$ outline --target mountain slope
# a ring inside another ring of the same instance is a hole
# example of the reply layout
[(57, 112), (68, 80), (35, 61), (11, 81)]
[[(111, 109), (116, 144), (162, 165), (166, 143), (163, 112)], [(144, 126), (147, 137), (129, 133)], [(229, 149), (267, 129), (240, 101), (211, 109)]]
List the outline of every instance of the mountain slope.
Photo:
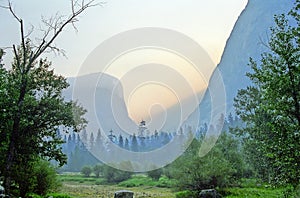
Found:
[(233, 100), (236, 95), (238, 90), (246, 87), (250, 82), (245, 75), (249, 70), (248, 63), (250, 57), (259, 62), (261, 53), (269, 50), (264, 44), (268, 43), (268, 38), (270, 34), (270, 27), (274, 25), (274, 15), (276, 14), (287, 13), (293, 6), (293, 1), (279, 0), (249, 0), (248, 4), (239, 17), (227, 42), (220, 62), (210, 79), (209, 86), (200, 105), (200, 111), (204, 116), (200, 118), (202, 123), (208, 121), (210, 117), (211, 105), (211, 91), (216, 89), (216, 85), (215, 83), (219, 78), (218, 72), (220, 72), (224, 85), (226, 96), (226, 112), (233, 112)]
[(86, 109), (87, 109), (86, 118), (89, 122), (87, 128), (88, 133), (94, 132), (94, 133), (98, 131), (98, 129), (108, 134), (110, 130), (113, 130), (116, 134), (133, 133), (137, 130), (137, 125), (129, 118), (127, 108), (124, 101), (123, 90), (122, 86), (119, 80), (107, 74), (99, 73), (95, 73), (68, 79), (70, 86), (63, 94), (67, 100), (73, 99), (74, 100), (78, 100), (81, 105)]

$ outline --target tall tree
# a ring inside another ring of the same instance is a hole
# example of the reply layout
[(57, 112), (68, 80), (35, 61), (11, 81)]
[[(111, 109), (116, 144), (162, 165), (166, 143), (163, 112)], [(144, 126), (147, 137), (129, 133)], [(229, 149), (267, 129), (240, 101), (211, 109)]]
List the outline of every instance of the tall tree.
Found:
[(129, 141), (127, 137), (125, 139), (124, 148), (128, 150), (130, 150), (129, 145)]
[(236, 112), (245, 123), (245, 127), (239, 130), (245, 139), (248, 145), (256, 145), (250, 149), (257, 150), (256, 154), (261, 154), (260, 158), (269, 163), (268, 169), (273, 171), (272, 181), (280, 183), (289, 183), (295, 185), (299, 184), (300, 176), (300, 78), (300, 17), (299, 13), (300, 5), (300, 1), (296, 0), (295, 8), (290, 11), (288, 15), (284, 14), (275, 16), (275, 26), (271, 28), (271, 37), (267, 45), (269, 51), (262, 54), (261, 63), (257, 64), (253, 59), (250, 59), (250, 65), (253, 72), (245, 74), (252, 80), (253, 85), (239, 91), (235, 101)]
[(92, 149), (94, 147), (95, 143), (95, 139), (93, 133), (93, 131), (90, 136), (89, 143), (90, 141), (89, 147)]
[[(51, 63), (46, 59), (40, 58), (42, 54), (48, 51), (59, 53), (64, 53), (61, 49), (57, 48), (53, 43), (65, 28), (66, 26), (71, 25), (78, 21), (78, 16), (88, 8), (94, 5), (92, 1), (86, 2), (72, 1), (71, 12), (70, 16), (59, 16), (48, 19), (41, 20), (45, 26), (43, 37), (39, 39), (40, 43), (34, 43), (35, 39), (30, 39), (25, 32), (25, 25), (22, 18), (18, 17), (12, 8), (12, 4), (8, 0), (8, 6), (1, 6), (9, 11), (19, 24), (20, 28), (20, 45), (12, 45), (14, 59), (10, 70), (4, 69), (1, 64), (1, 74), (3, 73), (6, 79), (0, 91), (5, 93), (0, 95), (0, 106), (7, 106), (1, 112), (1, 137), (0, 141), (1, 147), (1, 162), (1, 174), (4, 178), (5, 193), (11, 195), (11, 187), (13, 182), (21, 188), (21, 183), (17, 183), (18, 175), (18, 170), (21, 166), (26, 167), (37, 157), (42, 157), (48, 159), (53, 159), (59, 161), (62, 166), (66, 161), (66, 157), (61, 151), (60, 145), (63, 141), (57, 136), (56, 131), (59, 126), (63, 126), (71, 128), (75, 131), (79, 131), (84, 127), (86, 122), (82, 116), (86, 112), (73, 101), (66, 102), (61, 94), (62, 90), (69, 86), (64, 77), (54, 74), (54, 71), (50, 69)], [(24, 197), (26, 192), (19, 190), (24, 192), (18, 196)], [(4, 52), (1, 49), (1, 58)]]
[(135, 152), (138, 152), (139, 151), (139, 147), (136, 135), (134, 134), (133, 134), (131, 142), (131, 150)]
[(119, 138), (118, 144), (122, 149), (124, 146), (124, 144), (123, 137), (120, 133)]

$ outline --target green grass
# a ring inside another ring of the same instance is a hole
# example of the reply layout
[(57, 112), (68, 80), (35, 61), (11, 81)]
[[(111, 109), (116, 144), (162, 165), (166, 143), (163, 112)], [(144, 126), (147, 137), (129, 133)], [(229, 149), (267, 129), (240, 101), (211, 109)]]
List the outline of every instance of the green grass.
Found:
[(148, 186), (152, 186), (166, 188), (170, 188), (174, 186), (175, 182), (174, 180), (171, 180), (164, 176), (162, 177), (157, 181), (154, 180), (144, 175), (135, 175), (131, 178), (118, 184), (118, 186), (127, 187), (131, 187)]
[[(164, 176), (159, 179), (158, 181), (154, 180), (143, 174), (138, 174), (134, 175), (129, 179), (125, 181), (121, 182), (117, 184), (107, 184), (103, 178), (89, 177), (85, 177), (78, 173), (69, 173), (65, 174), (59, 175), (59, 179), (63, 184), (60, 192), (69, 195), (73, 198), (113, 197), (114, 192), (118, 190), (125, 189), (130, 190), (134, 192), (136, 198), (143, 197), (153, 197), (168, 198), (177, 196), (180, 197), (180, 192), (176, 194), (173, 188), (177, 182), (175, 180), (171, 180)], [(240, 182), (239, 187), (235, 187), (219, 190), (219, 192), (226, 196), (223, 197), (232, 198), (282, 198), (288, 192), (288, 188), (273, 188), (268, 185), (262, 185), (260, 181), (253, 179), (245, 179)]]
[(225, 197), (230, 198), (256, 198), (260, 197), (267, 198), (279, 198), (283, 197), (285, 190), (286, 189), (277, 188), (279, 189), (269, 188), (228, 188), (230, 189), (226, 189), (226, 194), (229, 194)]
[[(170, 188), (172, 181), (165, 177), (159, 178), (161, 180), (155, 181), (145, 175), (140, 174), (132, 176), (132, 178), (118, 184), (106, 184), (104, 178), (86, 177), (78, 173), (70, 173), (66, 174), (67, 173), (59, 175), (59, 179), (62, 183), (62, 186), (59, 192), (70, 195), (73, 198), (96, 198), (100, 197), (102, 198), (113, 197), (115, 191), (125, 189), (133, 191), (135, 195), (135, 198), (144, 198), (149, 197), (156, 198), (154, 197), (163, 198), (175, 198), (175, 195), (172, 189)], [(100, 181), (99, 185), (96, 184)]]
[(59, 181), (63, 182), (61, 183), (75, 184), (73, 185), (77, 184), (98, 185), (105, 183), (103, 178), (89, 177), (85, 177), (82, 175), (78, 173), (67, 173), (69, 174), (64, 174), (58, 175)]

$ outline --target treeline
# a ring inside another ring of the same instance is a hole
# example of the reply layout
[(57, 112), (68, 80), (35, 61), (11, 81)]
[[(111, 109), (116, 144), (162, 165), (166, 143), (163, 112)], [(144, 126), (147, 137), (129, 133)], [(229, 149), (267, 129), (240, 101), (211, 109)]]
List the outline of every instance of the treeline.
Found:
[[(92, 155), (93, 151), (97, 152), (101, 151), (108, 152), (111, 150), (112, 143), (113, 144), (127, 150), (137, 152), (144, 152), (154, 150), (162, 147), (172, 141), (175, 136), (179, 134), (176, 133), (158, 132), (156, 130), (154, 134), (143, 137), (136, 136), (135, 134), (126, 136), (120, 135), (122, 134), (116, 135), (110, 134), (112, 138), (107, 137), (107, 135), (102, 133), (98, 130), (97, 134), (92, 133), (88, 133), (84, 129), (80, 134), (72, 132), (68, 134), (62, 135), (58, 129), (57, 133), (62, 139), (66, 143), (62, 144), (62, 149), (63, 153), (67, 155), (67, 164), (62, 167), (59, 171), (64, 171), (79, 172), (83, 166), (88, 165), (92, 166), (101, 163), (99, 160)], [(182, 136), (184, 136), (184, 130), (191, 130), (190, 127), (185, 127), (185, 129), (181, 129)]]

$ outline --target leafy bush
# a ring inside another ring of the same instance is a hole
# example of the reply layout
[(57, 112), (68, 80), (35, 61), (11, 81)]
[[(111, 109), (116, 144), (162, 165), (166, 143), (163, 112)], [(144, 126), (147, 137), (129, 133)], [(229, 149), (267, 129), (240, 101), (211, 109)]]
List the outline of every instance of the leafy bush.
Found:
[(81, 169), (81, 173), (86, 177), (89, 177), (90, 176), (92, 172), (92, 168), (89, 166), (85, 166)]
[(159, 187), (166, 188), (170, 188), (174, 187), (176, 183), (175, 182), (174, 180), (167, 178), (169, 177), (163, 176), (161, 177), (160, 177), (158, 181), (156, 186)]
[(161, 168), (160, 168), (158, 169), (157, 169), (147, 172), (147, 175), (151, 178), (155, 180), (159, 180), (159, 179), (161, 176), (163, 172)]
[(109, 184), (110, 183), (116, 183), (124, 181), (130, 178), (132, 174), (131, 172), (124, 171), (110, 167), (110, 166), (105, 165), (103, 168), (103, 176)]
[(43, 160), (39, 160), (36, 164), (34, 168), (34, 174), (35, 182), (33, 192), (40, 195), (44, 195), (52, 190), (53, 190), (57, 189), (60, 184), (57, 178), (56, 172), (54, 167), (50, 164), (50, 162)]
[(19, 174), (19, 178), (16, 177), (16, 183), (18, 184), (19, 188), (19, 192), (15, 192), (15, 194), (19, 194), (20, 197), (26, 197), (39, 198), (38, 194), (39, 195), (44, 195), (50, 192), (55, 190), (60, 186), (60, 182), (58, 181), (55, 168), (47, 161), (39, 158), (34, 160), (29, 168), (28, 166), (27, 169), (23, 169), (23, 167), (20, 167)]
[[(219, 137), (217, 142), (210, 152), (203, 157), (199, 157), (199, 149), (201, 144), (201, 140), (193, 140), (189, 147), (182, 156), (173, 162), (168, 168), (171, 173), (172, 177), (178, 181), (177, 186), (180, 190), (187, 190), (196, 191), (200, 192), (200, 190), (205, 189), (215, 188), (217, 187), (222, 188), (236, 184), (241, 176), (236, 173), (242, 172), (243, 163), (242, 156), (238, 149), (239, 147), (238, 141), (228, 134), (224, 133)], [(211, 137), (210, 141), (214, 142), (214, 137)]]
[(103, 183), (101, 181), (97, 181), (96, 180), (95, 185), (101, 185)]
[(98, 178), (100, 175), (100, 174), (103, 170), (103, 165), (98, 164), (93, 167), (93, 171), (96, 177)]
[(296, 186), (298, 187), (294, 187), (290, 185), (286, 187), (283, 192), (283, 197), (298, 197), (296, 198), (300, 197), (300, 185)]

